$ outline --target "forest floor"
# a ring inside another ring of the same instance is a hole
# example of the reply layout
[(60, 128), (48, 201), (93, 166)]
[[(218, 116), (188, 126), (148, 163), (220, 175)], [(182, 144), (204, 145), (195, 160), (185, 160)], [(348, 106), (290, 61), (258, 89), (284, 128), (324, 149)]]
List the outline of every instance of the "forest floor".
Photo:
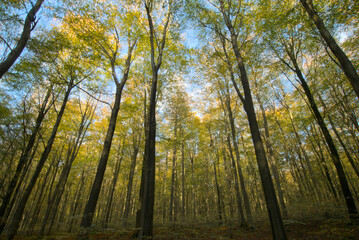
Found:
[[(161, 240), (171, 240), (184, 239), (195, 240), (218, 239), (256, 240), (271, 240), (272, 238), (270, 227), (265, 224), (256, 223), (256, 227), (252, 229), (245, 228), (232, 225), (224, 225), (220, 226), (211, 224), (185, 225), (167, 226), (156, 226), (154, 229), (154, 239)], [(335, 219), (329, 219), (329, 220), (302, 222), (291, 220), (285, 221), (286, 228), (288, 239), (295, 240), (299, 239), (312, 240), (359, 240), (359, 224), (353, 224), (347, 221)], [(110, 231), (94, 233), (90, 235), (90, 240), (120, 240), (131, 239), (135, 230), (119, 230), (115, 231), (109, 230)], [(75, 240), (75, 235), (63, 234), (59, 234), (46, 237), (45, 240)], [(35, 237), (25, 237), (17, 236), (14, 240), (31, 240), (38, 239)]]

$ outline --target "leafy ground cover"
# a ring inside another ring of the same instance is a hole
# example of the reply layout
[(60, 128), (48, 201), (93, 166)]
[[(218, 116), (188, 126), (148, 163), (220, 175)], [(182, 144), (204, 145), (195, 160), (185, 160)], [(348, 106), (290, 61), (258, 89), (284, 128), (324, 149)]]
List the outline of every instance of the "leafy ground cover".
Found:
[[(224, 225), (220, 226), (212, 224), (186, 225), (164, 226), (164, 225), (155, 227), (154, 232), (154, 239), (161, 240), (175, 240), (182, 239), (195, 240), (226, 239), (249, 240), (271, 240), (272, 238), (270, 228), (265, 224), (257, 223), (255, 227), (250, 229), (236, 226), (237, 225)], [(288, 239), (295, 240), (299, 239), (312, 240), (352, 240), (359, 239), (359, 224), (353, 224), (347, 221), (334, 219), (333, 219), (319, 221), (303, 222), (292, 220), (285, 221), (286, 228)], [(135, 230), (133, 228), (128, 230), (123, 230), (100, 232), (94, 233), (90, 235), (90, 240), (107, 240), (118, 239), (122, 240), (133, 239), (132, 237)], [(75, 235), (63, 234), (59, 234), (46, 237), (47, 240), (74, 240), (76, 239)], [(31, 240), (36, 239), (36, 236), (31, 237), (17, 236), (15, 240)]]

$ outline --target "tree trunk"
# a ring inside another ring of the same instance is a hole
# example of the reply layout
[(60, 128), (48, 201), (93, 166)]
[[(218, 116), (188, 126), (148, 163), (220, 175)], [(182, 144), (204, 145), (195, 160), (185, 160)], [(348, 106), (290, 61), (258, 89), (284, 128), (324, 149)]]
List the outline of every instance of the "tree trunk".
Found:
[(137, 156), (139, 151), (139, 147), (141, 139), (141, 134), (140, 132), (138, 140), (137, 138), (134, 134), (133, 139), (133, 152), (131, 158), (131, 162), (129, 174), (129, 178), (127, 188), (126, 198), (124, 211), (123, 218), (123, 224), (125, 228), (127, 224), (127, 219), (129, 215), (130, 211), (131, 200), (133, 183), (135, 169), (136, 167)]
[(300, 0), (300, 1), (307, 12), (315, 24), (320, 33), (321, 37), (322, 37), (328, 46), (339, 62), (341, 67), (352, 86), (358, 98), (359, 98), (359, 77), (357, 72), (352, 63), (337, 43), (326, 27), (323, 21), (318, 14), (314, 8), (312, 0)]
[(111, 112), (111, 116), (104, 143), (103, 148), (97, 170), (94, 182), (93, 183), (89, 198), (86, 205), (81, 222), (80, 227), (80, 231), (77, 237), (77, 240), (88, 239), (88, 231), (91, 226), (98, 199), (100, 193), (103, 180), (112, 143), (114, 133), (121, 101), (122, 91), (128, 78), (131, 62), (132, 52), (135, 46), (136, 40), (132, 46), (128, 46), (128, 53), (127, 58), (125, 64), (125, 68), (121, 82), (118, 81), (117, 76), (115, 70), (115, 59), (112, 59), (111, 62), (112, 75), (114, 80), (116, 84), (116, 92), (114, 105)]
[(170, 202), (169, 211), (169, 221), (172, 222), (173, 220), (173, 215), (174, 201), (175, 183), (176, 168), (177, 150), (177, 125), (178, 117), (177, 113), (175, 117), (174, 130), (173, 151), (172, 162), (171, 184)]
[(312, 110), (315, 118), (323, 134), (329, 148), (332, 159), (337, 172), (345, 200), (350, 219), (355, 219), (359, 218), (357, 209), (351, 192), (348, 183), (347, 178), (346, 178), (342, 164), (340, 160), (339, 154), (329, 131), (319, 110), (313, 96), (301, 71), (294, 56), (291, 53), (287, 52), (293, 64), (295, 69), (294, 69), (296, 74), (300, 81), (302, 87), (309, 102), (310, 107)]
[(227, 108), (231, 131), (232, 140), (235, 152), (235, 157), (236, 155), (238, 173), (243, 199), (246, 212), (247, 222), (248, 226), (250, 227), (253, 225), (251, 209), (250, 208), (249, 199), (247, 191), (245, 185), (245, 183), (240, 162), (240, 157), (236, 135), (236, 131), (234, 121), (232, 110), (231, 108), (229, 96), (227, 96), (226, 104)]
[(113, 197), (115, 191), (118, 178), (120, 171), (122, 161), (124, 152), (124, 146), (126, 137), (124, 137), (124, 139), (122, 143), (122, 152), (120, 153), (120, 145), (117, 155), (117, 160), (115, 166), (115, 170), (113, 174), (113, 177), (111, 185), (109, 188), (109, 189), (106, 206), (104, 212), (104, 218), (102, 222), (102, 227), (106, 229), (110, 218), (110, 214), (112, 205)]
[[(48, 204), (42, 223), (38, 236), (41, 237), (44, 235), (46, 226), (48, 224), (49, 220), (53, 220), (56, 216), (57, 210), (59, 206), (62, 196), (64, 192), (68, 177), (73, 163), (76, 157), (81, 146), (91, 120), (87, 121), (92, 118), (93, 111), (91, 110), (89, 105), (87, 105), (85, 110), (82, 116), (75, 141), (70, 141), (68, 148), (68, 152), (66, 160), (58, 182)], [(47, 234), (49, 234), (51, 230), (49, 227)]]
[(48, 157), (52, 148), (52, 146), (56, 136), (58, 128), (60, 124), (70, 93), (74, 86), (72, 80), (68, 86), (59, 112), (54, 126), (51, 133), (50, 137), (45, 148), (37, 165), (34, 173), (31, 179), (23, 193), (20, 199), (17, 207), (14, 211), (13, 217), (7, 226), (6, 235), (8, 240), (12, 240), (14, 237), (18, 229), (25, 207), (33, 188)]
[[(359, 177), (359, 167), (354, 160), (348, 150), (339, 133), (336, 128), (330, 115), (329, 113), (328, 115), (328, 119), (336, 136), (340, 143), (347, 157), (355, 172), (358, 177)], [(325, 109), (327, 109), (326, 105), (321, 97), (320, 98), (320, 99)]]
[(263, 188), (265, 197), (273, 235), (273, 238), (277, 240), (285, 240), (287, 239), (282, 218), (271, 176), (265, 151), (261, 137), (255, 112), (250, 87), (243, 59), (240, 52), (238, 44), (238, 36), (232, 24), (229, 10), (225, 8), (223, 0), (220, 0), (220, 7), (224, 21), (230, 33), (232, 47), (235, 55), (244, 93), (244, 97), (239, 95), (243, 103), (245, 112), (246, 112), (248, 120), (253, 143)]
[(194, 154), (191, 154), (190, 152), (191, 167), (191, 171), (192, 187), (192, 201), (193, 215), (193, 219), (196, 220), (197, 216), (197, 212), (196, 195), (196, 191), (194, 173)]
[(11, 50), (11, 51), (4, 61), (0, 63), (0, 79), (2, 78), (4, 74), (8, 71), (18, 58), (21, 54), (25, 47), (30, 37), (30, 34), (33, 29), (36, 25), (36, 14), (40, 8), (44, 0), (37, 0), (36, 2), (28, 13), (25, 20), (23, 30), (19, 40), (15, 48)]
[[(42, 204), (46, 197), (48, 191), (50, 195), (51, 193), (52, 186), (54, 182), (57, 175), (58, 167), (60, 159), (62, 154), (60, 152), (60, 156), (57, 160), (56, 154), (44, 177), (42, 179), (43, 184), (42, 185), (38, 187), (39, 193), (37, 193), (37, 191), (35, 196), (39, 196), (38, 197), (35, 201), (36, 201), (36, 205), (29, 208), (34, 210), (31, 214), (31, 219), (29, 223), (28, 230), (30, 236), (33, 235), (33, 231), (38, 218), (40, 213)], [(49, 185), (46, 189), (46, 183), (53, 167), (54, 167), (55, 164), (55, 171), (52, 176), (50, 186)], [(45, 195), (44, 193), (45, 190)]]
[(186, 204), (185, 187), (185, 164), (184, 160), (185, 156), (184, 149), (184, 143), (183, 128), (182, 131), (182, 144), (181, 142), (182, 148), (182, 153), (181, 162), (182, 174), (181, 178), (182, 182), (182, 211), (181, 213), (183, 221), (185, 218), (186, 212)]
[(241, 226), (247, 226), (247, 223), (244, 216), (242, 205), (242, 199), (240, 193), (239, 187), (237, 170), (234, 158), (230, 140), (229, 134), (227, 135), (227, 139), (230, 155), (232, 164), (232, 168), (235, 182), (235, 188), (237, 204), (238, 216), (239, 221)]
[(84, 193), (83, 188), (84, 190), (85, 180), (85, 167), (84, 167), (82, 172), (80, 181), (79, 182), (77, 190), (76, 190), (74, 203), (71, 207), (71, 209), (69, 219), (69, 227), (68, 232), (71, 232), (72, 230), (76, 214), (77, 214), (77, 210), (79, 207), (81, 199)]
[[(264, 107), (260, 96), (258, 92), (256, 96), (260, 107), (262, 115), (264, 128), (265, 132), (265, 136), (264, 140), (266, 144), (268, 151), (268, 158), (274, 178), (275, 183), (277, 188), (279, 201), (284, 218), (288, 217), (288, 215), (283, 195), (283, 191), (280, 184), (280, 180), (277, 165), (275, 160), (274, 151), (273, 151), (271, 139), (269, 133), (269, 129), (268, 122)], [(257, 82), (255, 79), (255, 83), (257, 86)], [(259, 92), (259, 89), (256, 90)]]
[(162, 58), (166, 40), (166, 36), (171, 14), (171, 11), (169, 11), (165, 25), (163, 29), (162, 38), (161, 42), (156, 41), (159, 51), (157, 57), (157, 64), (155, 60), (155, 34), (150, 7), (145, 3), (146, 12), (148, 20), (150, 31), (151, 59), (152, 76), (149, 107), (149, 112), (147, 117), (148, 131), (146, 131), (145, 142), (144, 169), (143, 197), (141, 205), (140, 230), (138, 236), (139, 239), (150, 238), (153, 236), (153, 214), (155, 191), (155, 154), (156, 132), (156, 100), (157, 92), (158, 72), (162, 63)]
[(4, 215), (9, 204), (12, 196), (17, 196), (13, 193), (19, 181), (21, 173), (24, 167), (28, 161), (36, 141), (36, 137), (40, 129), (43, 120), (49, 108), (50, 107), (46, 107), (51, 95), (52, 85), (48, 90), (45, 97), (38, 114), (36, 121), (35, 126), (30, 137), (28, 141), (24, 152), (23, 152), (17, 165), (15, 173), (11, 180), (6, 192), (5, 196), (3, 197), (2, 202), (0, 209), (0, 235), (3, 230), (5, 226), (8, 217)]

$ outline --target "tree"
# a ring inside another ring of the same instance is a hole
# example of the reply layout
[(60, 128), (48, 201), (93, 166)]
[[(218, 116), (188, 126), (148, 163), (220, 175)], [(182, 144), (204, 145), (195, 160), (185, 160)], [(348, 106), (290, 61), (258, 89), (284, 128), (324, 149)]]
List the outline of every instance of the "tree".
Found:
[(312, 0), (300, 0), (300, 2), (315, 24), (320, 33), (321, 36), (324, 40), (338, 61), (340, 65), (346, 76), (350, 82), (358, 98), (359, 98), (359, 76), (353, 64), (349, 59), (345, 53), (337, 43), (334, 38), (326, 27), (323, 21), (320, 17), (317, 11), (316, 11)]
[(112, 44), (109, 35), (107, 39), (102, 37), (111, 34), (105, 30), (102, 34), (105, 35), (97, 35), (98, 39), (91, 39), (108, 59), (112, 77), (116, 86), (115, 102), (111, 110), (111, 115), (99, 163), (97, 169), (96, 175), (83, 215), (81, 222), (81, 229), (77, 239), (88, 239), (88, 231), (91, 226), (94, 215), (103, 180), (109, 155), (116, 125), (117, 118), (120, 107), (122, 92), (129, 76), (130, 68), (132, 60), (132, 55), (137, 42), (137, 37), (135, 33), (133, 37), (129, 32), (128, 45), (128, 50), (127, 55), (123, 62), (125, 62), (121, 81), (118, 80), (116, 69), (118, 63), (117, 57), (119, 54), (120, 41), (118, 31), (115, 26), (114, 34), (113, 36), (115, 40)]
[(36, 19), (36, 15), (41, 6), (44, 1), (45, 0), (37, 0), (28, 13), (25, 19), (25, 20), (21, 36), (17, 44), (14, 49), (12, 49), (4, 61), (0, 63), (0, 79), (2, 78), (4, 74), (8, 71), (18, 58), (21, 54), (25, 47), (30, 37), (31, 32), (35, 27), (37, 23)]
[[(271, 177), (267, 159), (261, 136), (260, 134), (253, 103), (252, 96), (244, 60), (240, 51), (240, 48), (238, 44), (238, 28), (240, 28), (241, 21), (239, 20), (243, 18), (241, 11), (245, 11), (241, 4), (242, 2), (234, 4), (232, 1), (219, 0), (216, 7), (221, 15), (223, 22), (228, 29), (229, 41), (232, 47), (235, 57), (241, 82), (243, 88), (244, 96), (238, 91), (238, 87), (235, 87), (237, 91), (238, 96), (243, 104), (244, 109), (247, 115), (249, 125), (258, 165), (265, 197), (273, 235), (275, 239), (286, 239), (285, 231), (280, 211)], [(236, 82), (232, 83), (236, 86)]]
[[(164, 20), (164, 25), (160, 41), (155, 35), (155, 28), (151, 13), (156, 6), (153, 1), (144, 1), (149, 28), (149, 32), (151, 53), (151, 63), (152, 75), (149, 105), (149, 111), (146, 117), (145, 142), (145, 149), (143, 165), (143, 171), (144, 177), (142, 178), (143, 182), (143, 197), (140, 196), (141, 205), (140, 230), (138, 236), (139, 240), (153, 236), (153, 215), (155, 184), (155, 160), (156, 126), (156, 99), (157, 91), (158, 73), (161, 66), (166, 40), (167, 33), (173, 12), (174, 2), (168, 1), (167, 11)], [(157, 48), (157, 60), (156, 58), (155, 52)]]

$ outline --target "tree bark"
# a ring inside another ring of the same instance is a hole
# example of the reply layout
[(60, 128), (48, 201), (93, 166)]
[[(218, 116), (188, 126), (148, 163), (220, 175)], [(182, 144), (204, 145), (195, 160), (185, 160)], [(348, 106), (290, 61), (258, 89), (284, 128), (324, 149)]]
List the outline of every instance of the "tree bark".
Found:
[(240, 182), (241, 189), (246, 213), (247, 221), (248, 226), (250, 227), (253, 225), (251, 209), (250, 208), (249, 199), (247, 191), (245, 186), (245, 182), (240, 163), (240, 156), (239, 152), (235, 126), (234, 121), (230, 100), (229, 96), (227, 96), (226, 104), (228, 112), (228, 116), (230, 124), (232, 140), (235, 152), (237, 163), (238, 174)]
[(177, 153), (177, 127), (178, 117), (177, 113), (175, 117), (174, 130), (173, 151), (172, 162), (171, 184), (170, 200), (169, 211), (169, 221), (172, 222), (173, 220), (173, 215), (174, 201), (175, 183), (175, 179), (177, 164), (176, 165)]
[(40, 8), (44, 0), (37, 0), (35, 4), (28, 13), (25, 19), (23, 30), (19, 40), (15, 48), (11, 50), (11, 51), (4, 61), (0, 63), (0, 79), (2, 78), (4, 74), (8, 71), (18, 58), (21, 54), (25, 47), (30, 37), (30, 34), (33, 29), (36, 25), (36, 14)]
[(85, 207), (83, 215), (80, 226), (80, 231), (77, 237), (77, 240), (88, 239), (88, 231), (91, 226), (98, 199), (100, 193), (103, 180), (112, 143), (112, 141), (116, 125), (118, 113), (119, 112), (122, 94), (122, 91), (128, 78), (129, 73), (131, 64), (132, 52), (135, 46), (136, 40), (128, 49), (128, 53), (122, 78), (121, 82), (118, 81), (117, 76), (115, 71), (115, 67), (116, 53), (114, 55), (113, 59), (111, 59), (111, 65), (112, 75), (114, 80), (116, 84), (116, 92), (114, 105), (111, 112), (111, 116), (104, 143), (103, 148), (97, 170), (94, 182), (91, 189), (90, 196)]
[(326, 27), (323, 21), (318, 14), (313, 5), (312, 0), (300, 0), (303, 6), (315, 24), (320, 33), (321, 36), (324, 40), (328, 46), (339, 62), (341, 67), (352, 86), (358, 98), (359, 98), (359, 77), (357, 72), (352, 63), (344, 52), (337, 43)]
[(114, 171), (112, 180), (111, 185), (109, 188), (109, 189), (106, 206), (104, 210), (104, 218), (102, 223), (102, 227), (106, 229), (110, 218), (110, 214), (112, 205), (113, 197), (115, 191), (118, 178), (120, 171), (121, 165), (123, 158), (125, 141), (126, 137), (124, 137), (124, 139), (122, 143), (122, 152), (120, 153), (120, 145), (117, 155), (117, 160), (115, 165), (115, 169)]
[[(277, 188), (279, 201), (284, 218), (288, 217), (288, 215), (286, 207), (284, 200), (283, 191), (280, 184), (280, 180), (276, 162), (275, 161), (273, 148), (269, 133), (269, 129), (268, 122), (264, 107), (260, 96), (258, 92), (256, 96), (260, 107), (262, 115), (265, 135), (264, 141), (265, 141), (268, 151), (268, 157), (273, 174), (275, 183)], [(257, 83), (255, 80), (255, 84), (257, 85)]]
[(5, 226), (8, 217), (4, 215), (9, 204), (12, 196), (14, 195), (14, 191), (19, 181), (21, 173), (24, 167), (29, 160), (30, 155), (36, 142), (36, 138), (40, 129), (42, 122), (49, 108), (47, 105), (51, 95), (52, 85), (48, 90), (39, 111), (35, 124), (34, 128), (28, 141), (24, 152), (22, 154), (16, 168), (15, 173), (11, 180), (9, 184), (5, 195), (2, 200), (2, 203), (0, 209), (0, 233), (2, 232)]
[[(45, 233), (45, 229), (48, 224), (49, 220), (52, 221), (56, 216), (57, 211), (60, 204), (61, 199), (65, 189), (65, 185), (67, 181), (73, 163), (83, 142), (86, 133), (91, 121), (93, 112), (90, 108), (90, 105), (86, 105), (86, 109), (82, 115), (80, 124), (77, 131), (76, 139), (70, 142), (68, 149), (67, 157), (63, 168), (58, 182), (53, 193), (50, 198), (42, 223), (38, 236), (42, 238)], [(49, 234), (52, 228), (48, 228), (47, 234)]]
[(184, 143), (183, 128), (182, 130), (182, 140), (181, 145), (182, 149), (181, 154), (182, 152), (181, 161), (181, 166), (182, 172), (181, 176), (182, 184), (182, 206), (181, 213), (183, 221), (185, 219), (186, 211), (186, 204), (185, 187), (185, 156)]
[(154, 204), (155, 182), (155, 154), (156, 132), (156, 100), (157, 92), (158, 72), (162, 63), (162, 58), (166, 40), (166, 36), (171, 15), (171, 11), (169, 11), (162, 34), (162, 39), (160, 42), (156, 41), (159, 51), (157, 55), (157, 61), (155, 61), (155, 35), (152, 17), (151, 15), (152, 7), (148, 5), (149, 3), (145, 1), (145, 7), (149, 25), (150, 31), (151, 59), (152, 78), (149, 105), (149, 112), (147, 116), (148, 131), (146, 131), (145, 142), (144, 169), (143, 197), (141, 204), (140, 230), (138, 235), (138, 239), (151, 238), (153, 235), (153, 214)]
[(239, 95), (243, 103), (245, 112), (246, 112), (248, 120), (253, 143), (263, 188), (269, 216), (273, 235), (273, 238), (277, 240), (285, 240), (287, 239), (282, 218), (271, 176), (265, 151), (261, 137), (255, 112), (250, 88), (244, 61), (241, 55), (238, 44), (238, 36), (232, 24), (231, 20), (230, 11), (225, 7), (224, 0), (220, 0), (220, 9), (225, 23), (230, 33), (232, 47), (237, 61), (237, 65), (239, 72), (244, 93), (244, 97)]
[(141, 139), (141, 133), (139, 133), (139, 136), (137, 140), (137, 137), (134, 132), (133, 141), (133, 152), (131, 158), (131, 163), (130, 167), (129, 178), (127, 186), (127, 190), (126, 197), (124, 212), (123, 217), (123, 224), (125, 228), (127, 224), (127, 219), (129, 215), (130, 211), (132, 191), (134, 175), (135, 170), (136, 166), (137, 156), (139, 151), (139, 147)]
[(14, 211), (13, 217), (6, 227), (6, 236), (8, 240), (12, 240), (14, 237), (18, 229), (25, 207), (33, 188), (48, 157), (51, 151), (53, 143), (55, 139), (57, 132), (59, 126), (64, 113), (65, 109), (70, 93), (74, 86), (72, 79), (68, 86), (59, 112), (54, 126), (51, 133), (50, 137), (45, 148), (37, 165), (34, 173), (30, 181), (26, 187), (20, 199), (17, 207)]
[(287, 55), (288, 54), (294, 66), (295, 73), (299, 79), (302, 87), (309, 102), (310, 107), (312, 110), (315, 118), (323, 134), (330, 151), (331, 157), (337, 172), (339, 180), (344, 196), (346, 204), (350, 219), (357, 219), (359, 218), (357, 209), (346, 177), (344, 171), (337, 149), (330, 133), (318, 108), (313, 96), (307, 83), (299, 67), (296, 59), (294, 55), (287, 51)]
[(233, 154), (230, 138), (229, 134), (228, 133), (227, 138), (228, 146), (230, 154), (232, 165), (233, 174), (235, 182), (235, 189), (238, 214), (238, 220), (240, 221), (240, 225), (243, 226), (247, 226), (247, 224), (246, 220), (244, 216), (242, 205), (242, 199), (240, 193), (239, 185), (238, 180), (238, 175), (236, 166)]

